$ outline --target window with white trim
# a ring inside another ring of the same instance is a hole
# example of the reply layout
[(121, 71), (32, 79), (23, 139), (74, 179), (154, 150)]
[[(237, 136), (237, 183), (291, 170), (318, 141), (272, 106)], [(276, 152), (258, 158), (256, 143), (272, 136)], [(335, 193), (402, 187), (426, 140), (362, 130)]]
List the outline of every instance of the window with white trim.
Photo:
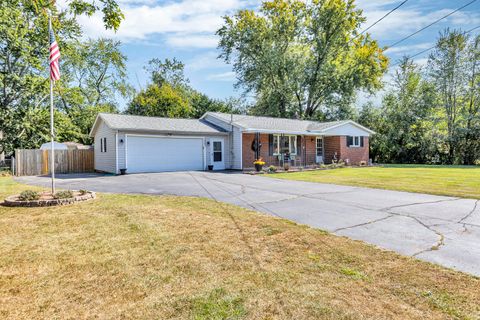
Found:
[(273, 135), (273, 154), (276, 155), (288, 153), (291, 155), (296, 155), (297, 153), (297, 136), (295, 135)]
[(323, 156), (323, 137), (317, 137), (316, 140), (316, 155), (319, 156)]
[(107, 142), (106, 138), (101, 138), (100, 141), (100, 152), (104, 153), (107, 152)]
[(359, 136), (348, 136), (347, 139), (347, 146), (350, 147), (362, 147), (363, 143), (363, 137)]

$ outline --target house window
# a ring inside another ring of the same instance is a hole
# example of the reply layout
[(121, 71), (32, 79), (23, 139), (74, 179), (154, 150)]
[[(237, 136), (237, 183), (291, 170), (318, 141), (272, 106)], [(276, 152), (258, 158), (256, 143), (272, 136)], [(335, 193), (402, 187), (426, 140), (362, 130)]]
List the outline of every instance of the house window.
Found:
[(319, 156), (323, 156), (323, 138), (321, 137), (317, 137), (316, 140), (316, 155)]
[(297, 136), (293, 135), (273, 135), (273, 151), (274, 155), (276, 155), (288, 153), (291, 155), (296, 155), (297, 153)]
[(216, 162), (221, 162), (222, 160), (222, 149), (221, 142), (219, 141), (214, 141), (213, 144), (213, 161)]
[(363, 147), (363, 137), (359, 136), (347, 136), (347, 146), (350, 147)]
[(107, 142), (106, 138), (101, 138), (100, 141), (100, 152), (107, 152)]

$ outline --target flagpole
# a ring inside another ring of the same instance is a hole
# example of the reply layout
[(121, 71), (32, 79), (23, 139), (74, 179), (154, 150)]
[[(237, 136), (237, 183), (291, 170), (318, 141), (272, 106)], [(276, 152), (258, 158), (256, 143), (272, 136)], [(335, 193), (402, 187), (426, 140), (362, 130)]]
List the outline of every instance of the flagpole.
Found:
[[(53, 80), (51, 74), (50, 77), (50, 125), (51, 147), (51, 155), (50, 160), (51, 174), (51, 189), (52, 195), (55, 194), (55, 162), (54, 139), (54, 116), (53, 93)], [(52, 27), (51, 24), (51, 20), (50, 11), (49, 13), (49, 38), (50, 36), (50, 32)]]

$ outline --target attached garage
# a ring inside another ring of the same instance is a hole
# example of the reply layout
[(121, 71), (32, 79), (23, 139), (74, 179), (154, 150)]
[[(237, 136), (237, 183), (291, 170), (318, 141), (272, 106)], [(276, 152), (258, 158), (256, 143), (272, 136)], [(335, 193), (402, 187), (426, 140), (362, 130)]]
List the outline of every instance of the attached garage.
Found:
[(201, 137), (166, 137), (126, 135), (126, 165), (129, 173), (152, 172), (199, 170), (204, 170), (205, 166), (205, 159), (203, 146), (205, 140)]
[(119, 174), (124, 171), (128, 173), (140, 173), (182, 171), (197, 171), (206, 170), (210, 167), (214, 170), (221, 170), (228, 169), (230, 164), (230, 145), (229, 134), (226, 130), (201, 119), (162, 118), (127, 115), (99, 113), (90, 134), (94, 139), (95, 171)]

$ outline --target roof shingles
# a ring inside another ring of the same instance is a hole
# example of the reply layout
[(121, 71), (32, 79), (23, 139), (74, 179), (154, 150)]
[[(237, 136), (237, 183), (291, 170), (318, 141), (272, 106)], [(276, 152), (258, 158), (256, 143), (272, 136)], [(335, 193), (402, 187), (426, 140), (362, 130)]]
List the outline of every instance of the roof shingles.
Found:
[(344, 121), (322, 122), (303, 120), (278, 118), (255, 116), (242, 115), (213, 112), (206, 113), (227, 122), (233, 121), (233, 123), (247, 130), (269, 130), (274, 131), (297, 132), (307, 132), (322, 131), (350, 121), (346, 120)]
[(111, 114), (101, 113), (99, 115), (107, 125), (109, 127), (114, 130), (131, 131), (173, 132), (194, 133), (203, 133), (207, 134), (224, 133), (225, 131), (202, 120), (196, 119), (163, 118), (157, 117), (152, 117), (129, 115)]

